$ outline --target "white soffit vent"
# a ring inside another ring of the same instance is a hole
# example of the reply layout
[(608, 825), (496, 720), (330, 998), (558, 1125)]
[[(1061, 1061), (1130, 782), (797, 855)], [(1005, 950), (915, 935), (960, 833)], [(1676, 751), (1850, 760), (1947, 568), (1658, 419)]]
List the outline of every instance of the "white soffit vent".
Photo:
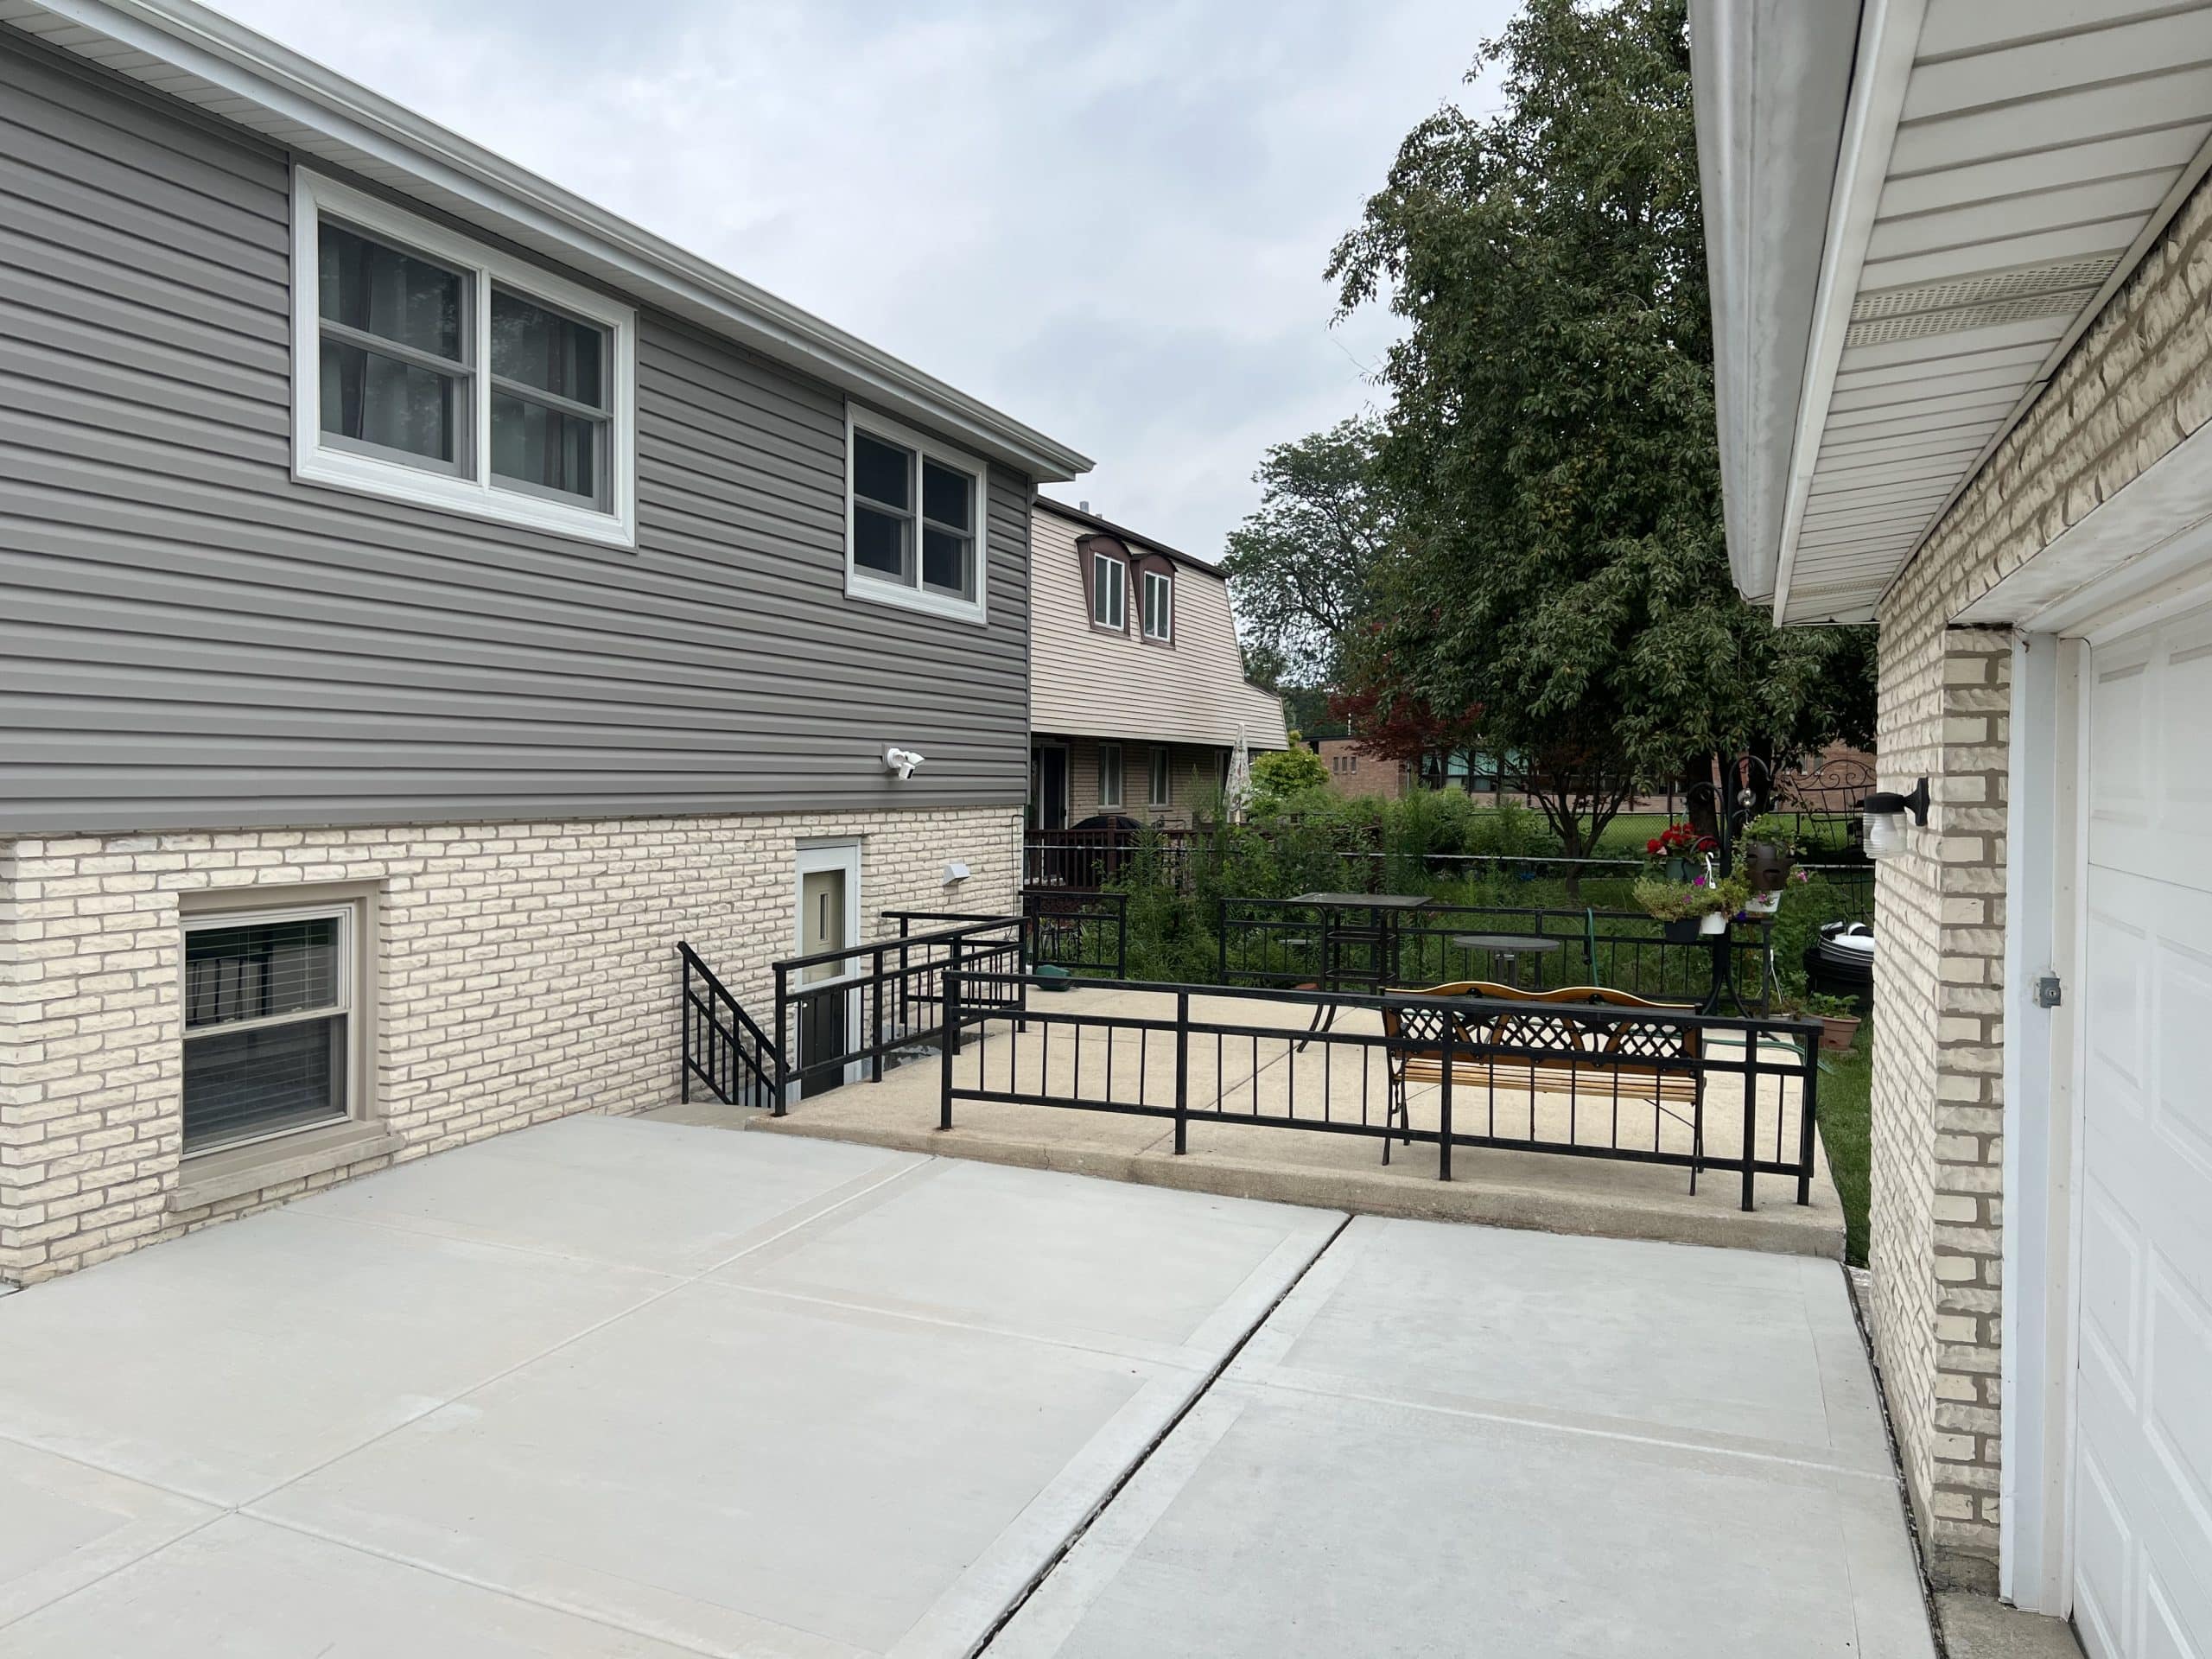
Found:
[(1853, 302), (1846, 347), (1875, 345), (1993, 326), (2045, 315), (2075, 313), (2086, 306), (2116, 269), (2117, 256), (2102, 256), (2001, 273), (1859, 295)]

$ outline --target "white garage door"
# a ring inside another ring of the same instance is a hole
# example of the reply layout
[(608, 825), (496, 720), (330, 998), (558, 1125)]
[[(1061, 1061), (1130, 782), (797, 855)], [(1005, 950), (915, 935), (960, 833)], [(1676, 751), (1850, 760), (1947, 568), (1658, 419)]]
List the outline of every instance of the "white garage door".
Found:
[(2080, 1338), (2075, 1446), (2074, 1564), (2076, 1624), (2094, 1659), (2212, 1659), (2212, 610), (2101, 645), (2091, 658), (2082, 1163), (2080, 1190)]

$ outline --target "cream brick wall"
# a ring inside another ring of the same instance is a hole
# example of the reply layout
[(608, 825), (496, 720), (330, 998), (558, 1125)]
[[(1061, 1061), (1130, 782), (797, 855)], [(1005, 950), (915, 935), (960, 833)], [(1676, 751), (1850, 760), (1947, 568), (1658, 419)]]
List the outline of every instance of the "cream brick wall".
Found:
[[(802, 838), (857, 837), (862, 842), (863, 918), (897, 907), (1007, 912), (1018, 906), (1021, 813), (993, 809), (22, 839), (0, 844), (0, 1282), (32, 1282), (349, 1177), (524, 1124), (574, 1112), (632, 1113), (674, 1100), (679, 1085), (678, 939), (688, 939), (765, 1024), (771, 961), (791, 953), (796, 843)], [(360, 1162), (193, 1209), (177, 1208), (181, 1143), (181, 895), (211, 890), (298, 890), (304, 903), (321, 884), (374, 882), (380, 924), (372, 973), (378, 1007), (373, 1109), (401, 1144)], [(942, 869), (953, 858), (971, 867), (968, 881), (947, 889)]]
[(1918, 1513), (1938, 1576), (1974, 1587), (1994, 1588), (1999, 1526), (1999, 1298), (2004, 868), (2011, 642), (2009, 633), (1952, 626), (1959, 613), (2212, 416), (2212, 193), (2201, 188), (1894, 583), (1881, 607), (1879, 772), (1885, 788), (1929, 776), (1936, 804), (1907, 855), (1884, 862), (1878, 877), (1871, 1256), (1875, 1344)]

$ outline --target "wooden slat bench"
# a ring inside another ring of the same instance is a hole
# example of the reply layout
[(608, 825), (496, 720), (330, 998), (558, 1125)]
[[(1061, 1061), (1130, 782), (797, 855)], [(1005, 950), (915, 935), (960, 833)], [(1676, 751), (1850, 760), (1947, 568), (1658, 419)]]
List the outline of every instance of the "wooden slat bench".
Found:
[[(1395, 1122), (1410, 1145), (1409, 1088), (1444, 1083), (1443, 1020), (1452, 1021), (1453, 1087), (1524, 1089), (1532, 1097), (1540, 1091), (1646, 1103), (1692, 1131), (1691, 1192), (1694, 1193), (1702, 1156), (1704, 1079), (1700, 1028), (1660, 1020), (1585, 1021), (1548, 1010), (1567, 1006), (1599, 1006), (1662, 1014), (1692, 1012), (1687, 1005), (1655, 1001), (1609, 988), (1585, 986), (1532, 992), (1489, 982), (1468, 981), (1390, 993), (1407, 997), (1480, 1000), (1519, 1005), (1512, 1009), (1415, 1008), (1385, 1004), (1382, 1019), (1389, 1046), (1389, 1096), (1385, 1125)], [(1390, 1137), (1385, 1134), (1383, 1163), (1390, 1161)]]

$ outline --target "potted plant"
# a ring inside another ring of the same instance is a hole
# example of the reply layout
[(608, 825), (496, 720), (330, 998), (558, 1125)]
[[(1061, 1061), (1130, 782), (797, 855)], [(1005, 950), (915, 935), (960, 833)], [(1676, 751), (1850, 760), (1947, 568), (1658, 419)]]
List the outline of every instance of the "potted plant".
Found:
[(1671, 823), (1658, 835), (1647, 842), (1647, 855), (1667, 881), (1688, 884), (1696, 874), (1701, 856), (1717, 851), (1717, 844), (1712, 837), (1700, 836), (1689, 824)]
[(1863, 1020), (1854, 1002), (1848, 997), (1801, 988), (1783, 995), (1784, 1011), (1798, 1017), (1817, 1020), (1822, 1027), (1818, 1046), (1823, 1052), (1840, 1052), (1851, 1050)]
[(1788, 880), (1800, 850), (1794, 825), (1778, 814), (1766, 813), (1750, 821), (1740, 836), (1738, 865), (1754, 893), (1779, 893)]
[(1750, 896), (1748, 887), (1739, 877), (1717, 878), (1708, 870), (1687, 881), (1673, 881), (1661, 876), (1647, 876), (1637, 880), (1630, 890), (1634, 903), (1666, 925), (1665, 938), (1677, 943), (1725, 933), (1730, 922)]

